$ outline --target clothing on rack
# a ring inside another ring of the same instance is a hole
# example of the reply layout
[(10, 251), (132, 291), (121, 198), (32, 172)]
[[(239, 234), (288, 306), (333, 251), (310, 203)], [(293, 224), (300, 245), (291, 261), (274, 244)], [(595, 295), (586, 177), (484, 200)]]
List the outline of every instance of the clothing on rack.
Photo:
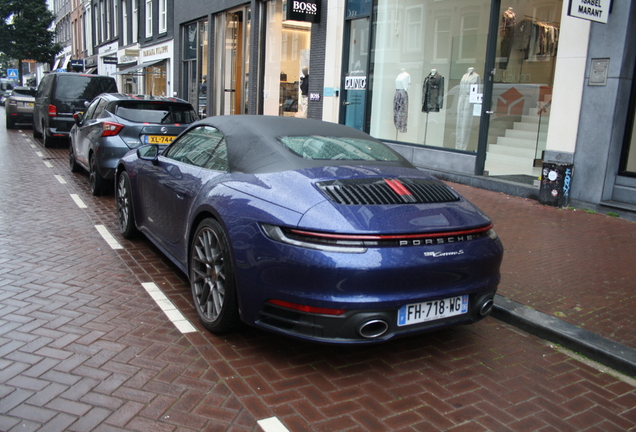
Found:
[(525, 19), (520, 21), (515, 30), (515, 34), (513, 48), (524, 52), (524, 59), (540, 60), (544, 58), (556, 56), (558, 45), (560, 29), (556, 24), (535, 20)]

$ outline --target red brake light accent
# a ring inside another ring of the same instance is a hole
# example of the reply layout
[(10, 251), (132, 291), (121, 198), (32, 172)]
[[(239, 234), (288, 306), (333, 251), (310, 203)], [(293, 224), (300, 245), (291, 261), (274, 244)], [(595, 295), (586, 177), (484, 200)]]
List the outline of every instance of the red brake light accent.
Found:
[(287, 308), (297, 310), (302, 312), (319, 314), (328, 315), (341, 315), (347, 311), (343, 309), (335, 309), (316, 307), (301, 305), (281, 300), (273, 299), (269, 299), (268, 303)]
[(102, 137), (113, 136), (117, 135), (121, 130), (124, 126), (120, 124), (112, 122), (103, 122), (102, 125), (103, 128)]
[(396, 193), (401, 196), (410, 196), (412, 195), (400, 181), (396, 179), (385, 179), (385, 181), (392, 190)]
[(289, 231), (296, 234), (312, 237), (339, 240), (403, 240), (433, 238), (442, 236), (447, 237), (475, 234), (486, 232), (494, 227), (491, 223), (487, 226), (474, 229), (455, 231), (429, 233), (413, 234), (378, 235), (335, 234), (291, 229)]
[(53, 117), (57, 116), (57, 109), (55, 105), (49, 105), (48, 108), (48, 115), (49, 117)]

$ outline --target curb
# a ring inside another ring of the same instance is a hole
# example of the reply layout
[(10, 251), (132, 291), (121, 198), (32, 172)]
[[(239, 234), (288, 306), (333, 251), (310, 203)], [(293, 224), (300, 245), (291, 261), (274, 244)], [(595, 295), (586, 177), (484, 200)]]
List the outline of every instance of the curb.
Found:
[(560, 345), (630, 377), (636, 377), (636, 350), (630, 348), (541, 312), (497, 294), (491, 316), (534, 335)]

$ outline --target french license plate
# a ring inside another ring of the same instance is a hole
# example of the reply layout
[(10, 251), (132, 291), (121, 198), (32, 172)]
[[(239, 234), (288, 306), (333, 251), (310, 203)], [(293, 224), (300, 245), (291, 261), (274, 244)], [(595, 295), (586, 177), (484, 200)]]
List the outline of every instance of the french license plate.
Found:
[(149, 144), (169, 144), (174, 140), (175, 136), (159, 135), (148, 135), (144, 136), (144, 143)]
[(25, 102), (25, 106), (29, 107), (33, 107), (34, 105), (35, 104), (31, 102), (27, 102), (26, 104)]
[(430, 321), (436, 320), (467, 313), (468, 309), (468, 295), (463, 295), (439, 300), (405, 305), (400, 308), (398, 312), (398, 326), (405, 326)]

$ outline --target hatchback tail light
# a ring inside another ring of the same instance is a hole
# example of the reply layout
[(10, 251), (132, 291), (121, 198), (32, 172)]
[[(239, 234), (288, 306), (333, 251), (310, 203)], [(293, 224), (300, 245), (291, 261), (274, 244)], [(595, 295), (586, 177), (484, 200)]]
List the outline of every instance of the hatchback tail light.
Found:
[(49, 117), (53, 117), (57, 116), (57, 109), (55, 105), (49, 105), (48, 108), (48, 115)]
[(101, 135), (102, 137), (113, 136), (117, 135), (121, 130), (124, 126), (121, 124), (116, 123), (112, 122), (104, 122), (102, 123), (103, 131)]

